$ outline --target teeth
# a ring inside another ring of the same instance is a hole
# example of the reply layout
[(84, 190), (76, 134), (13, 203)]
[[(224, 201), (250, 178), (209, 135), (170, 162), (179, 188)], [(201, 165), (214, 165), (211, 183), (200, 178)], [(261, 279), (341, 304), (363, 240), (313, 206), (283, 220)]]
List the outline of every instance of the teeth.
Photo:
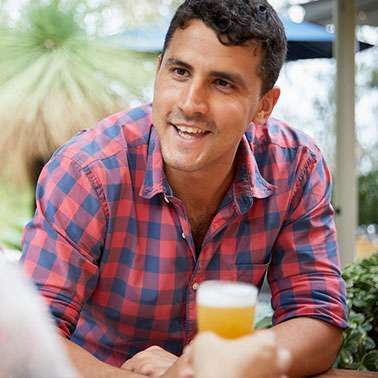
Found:
[(202, 134), (206, 132), (207, 131), (196, 128), (181, 126), (176, 126), (177, 129), (182, 133), (187, 133), (198, 134)]
[(180, 130), (178, 130), (178, 133), (182, 138), (187, 139), (193, 139), (196, 137), (187, 133), (185, 133)]

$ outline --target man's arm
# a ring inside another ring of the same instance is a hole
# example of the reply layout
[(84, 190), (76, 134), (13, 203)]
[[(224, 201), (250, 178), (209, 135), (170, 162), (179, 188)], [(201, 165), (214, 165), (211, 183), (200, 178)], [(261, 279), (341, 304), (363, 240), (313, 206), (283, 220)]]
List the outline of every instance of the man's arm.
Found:
[(89, 378), (95, 377), (100, 378), (110, 378), (108, 377), (117, 378), (145, 378), (145, 376), (126, 370), (112, 366), (103, 362), (99, 360), (91, 354), (81, 347), (68, 339), (64, 338), (64, 343), (67, 351), (72, 362), (74, 366), (81, 375), (84, 378), (88, 377)]
[(293, 360), (291, 376), (304, 376), (319, 373), (330, 368), (342, 343), (342, 330), (348, 326), (347, 319), (346, 292), (340, 269), (336, 233), (331, 203), (331, 174), (319, 150), (316, 154), (304, 151), (293, 192), (288, 212), (280, 233), (276, 241), (268, 275), (268, 279), (272, 293), (272, 305), (275, 311), (273, 321), (278, 343), (281, 347), (286, 347), (291, 352)]
[(289, 377), (310, 376), (325, 371), (331, 367), (336, 357), (342, 342), (342, 329), (338, 328), (318, 319), (304, 317), (300, 317), (286, 321), (277, 325), (272, 328), (276, 336), (277, 344), (281, 347), (288, 349), (291, 353), (292, 361), (291, 368), (289, 371)]
[(124, 363), (121, 368), (115, 367), (105, 363), (99, 360), (80, 346), (69, 340), (64, 337), (64, 342), (70, 358), (76, 369), (80, 373), (83, 378), (90, 378), (94, 377), (99, 378), (143, 378), (150, 377), (173, 378), (193, 378), (193, 370), (189, 363), (186, 354), (179, 358), (157, 346), (151, 347), (139, 353)]

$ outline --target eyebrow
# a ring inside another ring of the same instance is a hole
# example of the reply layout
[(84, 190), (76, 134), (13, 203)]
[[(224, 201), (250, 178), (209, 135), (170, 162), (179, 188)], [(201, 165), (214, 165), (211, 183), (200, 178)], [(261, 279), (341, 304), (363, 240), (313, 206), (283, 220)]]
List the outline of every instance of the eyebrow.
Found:
[(184, 67), (190, 70), (193, 70), (193, 67), (189, 64), (180, 60), (180, 59), (174, 57), (170, 57), (167, 61), (167, 66), (179, 66)]
[[(230, 82), (239, 86), (243, 88), (247, 88), (245, 82), (242, 77), (238, 73), (223, 71), (211, 71), (209, 76), (220, 78)], [(189, 70), (193, 70), (193, 66), (179, 59), (174, 57), (170, 57), (167, 61), (167, 66), (179, 66), (185, 68)]]
[(246, 88), (246, 86), (245, 82), (241, 76), (242, 75), (240, 75), (236, 73), (217, 71), (211, 71), (210, 74), (212, 76), (220, 78), (230, 82), (239, 86), (243, 88)]

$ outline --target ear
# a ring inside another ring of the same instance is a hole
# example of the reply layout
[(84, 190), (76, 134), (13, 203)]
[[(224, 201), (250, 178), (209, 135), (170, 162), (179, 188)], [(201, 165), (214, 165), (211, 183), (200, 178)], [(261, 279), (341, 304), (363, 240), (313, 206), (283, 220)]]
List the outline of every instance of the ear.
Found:
[(161, 67), (162, 59), (162, 55), (160, 54), (158, 58), (157, 68), (156, 70), (156, 74), (158, 73)]
[(278, 87), (274, 87), (269, 91), (261, 98), (258, 109), (252, 121), (256, 124), (260, 125), (266, 123), (264, 122), (268, 119), (272, 112), (279, 98), (280, 94), (280, 88)]

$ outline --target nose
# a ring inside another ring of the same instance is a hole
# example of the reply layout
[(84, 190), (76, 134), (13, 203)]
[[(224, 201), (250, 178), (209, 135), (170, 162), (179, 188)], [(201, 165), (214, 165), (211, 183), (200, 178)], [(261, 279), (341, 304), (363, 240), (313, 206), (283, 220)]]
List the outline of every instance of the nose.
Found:
[(182, 111), (188, 115), (201, 114), (207, 114), (209, 107), (209, 95), (206, 84), (199, 80), (192, 80), (184, 84), (183, 89), (178, 100), (178, 106)]

